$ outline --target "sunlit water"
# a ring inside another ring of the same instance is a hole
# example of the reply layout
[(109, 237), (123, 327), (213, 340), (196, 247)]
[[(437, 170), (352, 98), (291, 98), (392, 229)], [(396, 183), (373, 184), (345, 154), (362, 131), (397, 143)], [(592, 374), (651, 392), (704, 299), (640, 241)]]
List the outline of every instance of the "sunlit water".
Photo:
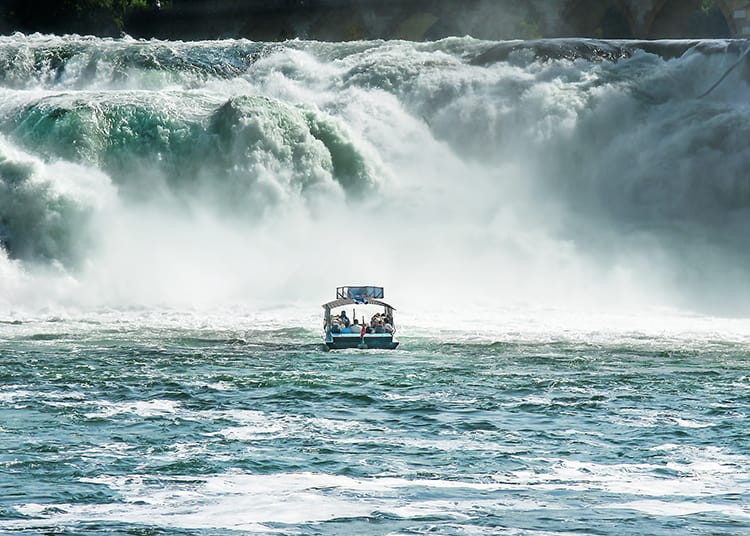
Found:
[[(750, 409), (750, 355), (745, 322), (681, 318), (658, 334), (637, 321), (611, 317), (589, 332), (551, 320), (536, 327), (488, 325), (477, 332), (404, 325), (398, 351), (326, 351), (316, 327), (284, 327), (283, 314), (234, 314), (230, 317), (203, 317), (186, 313), (100, 314), (78, 319), (37, 319), (0, 326), (0, 532), (10, 534), (230, 534), (236, 532), (303, 534), (408, 534), (433, 532), (455, 534), (746, 534), (750, 527), (750, 445), (746, 431)], [(287, 323), (317, 323), (317, 319), (290, 315)]]
[[(17, 34), (0, 38), (0, 534), (112, 535), (274, 533), (292, 534), (737, 535), (750, 534), (750, 361), (749, 146), (750, 128), (747, 41), (637, 43), (582, 40), (495, 43), (460, 37), (437, 42), (284, 43), (135, 41)], [(394, 351), (326, 351), (322, 343), (322, 308), (337, 285), (382, 285), (395, 308), (400, 347)]]

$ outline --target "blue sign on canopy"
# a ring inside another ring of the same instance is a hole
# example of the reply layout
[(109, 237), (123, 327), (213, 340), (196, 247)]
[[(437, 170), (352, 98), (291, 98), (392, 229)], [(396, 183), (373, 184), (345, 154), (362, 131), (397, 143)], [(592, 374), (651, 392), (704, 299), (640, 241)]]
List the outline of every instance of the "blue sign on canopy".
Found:
[(384, 287), (366, 286), (359, 286), (357, 287), (341, 287), (337, 288), (337, 298), (342, 299), (351, 299), (357, 302), (366, 303), (368, 299), (384, 299)]

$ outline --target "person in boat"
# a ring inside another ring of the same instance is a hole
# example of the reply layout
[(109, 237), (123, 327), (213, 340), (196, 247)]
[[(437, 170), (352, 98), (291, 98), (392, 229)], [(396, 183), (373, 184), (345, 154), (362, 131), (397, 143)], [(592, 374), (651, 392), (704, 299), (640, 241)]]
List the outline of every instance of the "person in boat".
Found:
[(359, 335), (364, 336), (367, 332), (367, 326), (363, 316), (363, 319), (362, 324), (358, 324), (358, 320), (356, 319), (355, 318), (354, 323), (352, 326), (352, 332), (356, 334), (361, 334)]
[(357, 319), (355, 318), (353, 322), (349, 326), (342, 329), (342, 333), (350, 333), (359, 335), (361, 330), (360, 331), (360, 326)]
[(343, 333), (348, 326), (348, 319), (343, 311), (340, 315), (333, 316), (331, 319), (331, 332), (336, 334)]
[(342, 310), (339, 316), (339, 318), (344, 327), (349, 327), (350, 323), (350, 321), (346, 314), (347, 313), (343, 310)]

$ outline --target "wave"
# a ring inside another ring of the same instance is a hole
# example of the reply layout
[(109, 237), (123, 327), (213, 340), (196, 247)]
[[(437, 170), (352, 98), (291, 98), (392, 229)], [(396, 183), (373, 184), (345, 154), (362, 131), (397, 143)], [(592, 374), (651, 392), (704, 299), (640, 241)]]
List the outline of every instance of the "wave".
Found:
[(140, 196), (150, 187), (143, 179), (164, 185), (177, 192), (193, 191), (212, 198), (215, 194), (226, 203), (249, 203), (254, 207), (267, 204), (293, 190), (303, 193), (310, 189), (333, 190), (336, 184), (352, 191), (361, 190), (373, 182), (367, 163), (336, 120), (314, 110), (258, 95), (232, 97), (221, 103), (215, 99), (178, 92), (155, 96), (137, 91), (129, 91), (114, 95), (91, 93), (58, 94), (41, 98), (19, 110), (8, 124), (8, 131), (26, 147), (46, 156), (93, 166), (106, 172), (129, 196)]
[(115, 195), (113, 188), (107, 177), (95, 171), (62, 161), (45, 165), (37, 158), (19, 151), (0, 139), (0, 242), (2, 249), (16, 257), (23, 259), (75, 264), (92, 238), (86, 231), (87, 223), (95, 211), (107, 205)]
[(0, 81), (3, 87), (18, 89), (29, 89), (37, 87), (81, 89), (102, 88), (127, 88), (146, 87), (155, 89), (173, 84), (196, 85), (210, 78), (230, 78), (242, 75), (256, 60), (274, 49), (274, 45), (258, 44), (247, 41), (238, 41), (191, 43), (160, 41), (137, 41), (131, 38), (117, 39), (105, 39), (83, 36), (25, 35), (17, 33), (11, 36), (0, 36)]

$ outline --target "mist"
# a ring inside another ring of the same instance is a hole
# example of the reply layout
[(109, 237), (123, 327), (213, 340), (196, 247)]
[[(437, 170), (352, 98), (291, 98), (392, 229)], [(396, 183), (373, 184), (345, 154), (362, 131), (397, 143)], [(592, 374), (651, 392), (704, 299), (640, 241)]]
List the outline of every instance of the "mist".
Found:
[[(298, 41), (275, 46), (238, 41), (189, 44), (17, 36), (4, 39), (0, 47), (5, 58), (27, 58), (14, 64), (14, 87), (3, 89), (0, 154), (2, 307), (7, 311), (144, 307), (169, 308), (262, 307), (326, 302), (337, 285), (381, 284), (396, 304), (412, 310), (433, 307), (479, 311), (502, 307), (631, 310), (666, 307), (713, 314), (742, 314), (750, 291), (744, 238), (748, 223), (747, 155), (747, 83), (740, 68), (704, 99), (698, 97), (738, 59), (742, 49), (710, 54), (691, 48), (673, 60), (634, 47), (618, 61), (568, 57), (542, 59), (521, 48), (502, 61), (473, 61), (492, 51), (493, 43), (466, 38), (421, 44), (405, 42), (333, 44)], [(45, 64), (38, 57), (62, 58)]]

